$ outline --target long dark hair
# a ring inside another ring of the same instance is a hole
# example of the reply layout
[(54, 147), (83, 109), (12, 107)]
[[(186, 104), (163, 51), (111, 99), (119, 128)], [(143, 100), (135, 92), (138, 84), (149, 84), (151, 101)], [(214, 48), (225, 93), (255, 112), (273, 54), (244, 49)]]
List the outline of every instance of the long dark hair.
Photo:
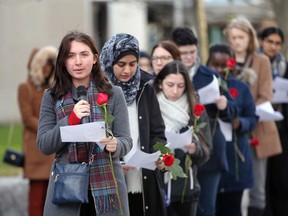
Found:
[(184, 93), (186, 93), (188, 98), (189, 110), (189, 116), (190, 114), (192, 120), (194, 120), (193, 117), (193, 108), (197, 101), (194, 88), (190, 79), (186, 68), (182, 62), (177, 60), (174, 61), (169, 63), (165, 65), (162, 69), (157, 75), (154, 81), (153, 85), (156, 92), (157, 93), (161, 92), (160, 86), (163, 81), (168, 75), (173, 74), (180, 74), (183, 76), (185, 83), (185, 88)]
[(62, 40), (59, 48), (59, 52), (57, 57), (55, 71), (55, 77), (53, 85), (51, 89), (52, 96), (55, 100), (66, 94), (70, 90), (73, 85), (71, 75), (69, 74), (65, 65), (65, 61), (67, 60), (70, 50), (71, 46), (71, 42), (74, 41), (80, 42), (86, 44), (91, 50), (94, 55), (97, 56), (97, 60), (92, 69), (91, 74), (91, 78), (94, 82), (98, 90), (101, 92), (107, 93), (108, 95), (112, 95), (112, 87), (105, 76), (100, 66), (99, 55), (94, 42), (92, 38), (88, 35), (84, 33), (76, 31), (72, 31), (66, 34)]
[[(187, 95), (189, 107), (190, 123), (192, 125), (195, 120), (195, 118), (193, 112), (195, 104), (199, 102), (198, 101), (195, 91), (196, 92), (190, 79), (188, 73), (187, 69), (183, 63), (180, 61), (176, 60), (174, 61), (169, 63), (165, 65), (162, 69), (157, 75), (154, 81), (153, 85), (156, 92), (157, 93), (161, 92), (160, 85), (162, 83), (166, 76), (170, 74), (180, 74), (183, 76), (185, 83), (185, 88), (184, 93), (188, 94)], [(203, 148), (206, 154), (209, 155), (211, 151), (211, 148), (205, 137), (202, 132), (201, 130), (199, 134), (199, 137)], [(204, 112), (206, 116), (208, 121), (208, 117), (206, 112)]]
[(262, 40), (263, 40), (273, 34), (275, 34), (279, 35), (280, 39), (281, 37), (282, 43), (286, 42), (284, 41), (285, 39), (284, 34), (282, 30), (280, 28), (276, 27), (268, 27), (264, 29), (258, 34), (258, 37)]

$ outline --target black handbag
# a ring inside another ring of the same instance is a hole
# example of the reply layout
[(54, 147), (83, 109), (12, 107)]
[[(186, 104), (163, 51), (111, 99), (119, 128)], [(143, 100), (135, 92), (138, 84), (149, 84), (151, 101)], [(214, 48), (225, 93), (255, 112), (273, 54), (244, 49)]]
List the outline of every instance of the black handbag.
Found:
[(19, 167), (23, 167), (24, 165), (24, 154), (9, 148), (7, 148), (4, 154), (4, 158), (3, 161), (8, 164), (14, 166)]
[(89, 177), (89, 163), (77, 163), (73, 164), (69, 163), (58, 163), (56, 158), (53, 167), (52, 175), (54, 176), (54, 191), (52, 201), (55, 204), (79, 203), (88, 203), (89, 201), (88, 197)]
[(6, 147), (6, 152), (5, 150), (3, 161), (8, 164), (14, 166), (19, 167), (23, 167), (24, 165), (24, 154), (15, 150), (11, 149), (10, 146), (11, 141), (13, 136), (14, 129), (14, 125), (11, 123), (9, 130), (9, 132)]

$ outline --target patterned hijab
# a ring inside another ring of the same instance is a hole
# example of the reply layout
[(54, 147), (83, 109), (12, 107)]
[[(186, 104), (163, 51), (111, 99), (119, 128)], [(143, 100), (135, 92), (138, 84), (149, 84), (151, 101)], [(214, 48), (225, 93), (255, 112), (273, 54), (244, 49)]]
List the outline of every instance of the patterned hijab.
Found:
[(125, 33), (120, 33), (113, 36), (107, 40), (102, 49), (100, 56), (100, 62), (101, 66), (105, 72), (107, 77), (112, 84), (116, 85), (121, 87), (125, 97), (127, 105), (131, 105), (135, 98), (139, 89), (141, 75), (140, 70), (138, 65), (134, 76), (127, 82), (121, 82), (115, 77), (113, 69), (113, 65), (119, 61), (123, 57), (130, 54), (135, 55), (136, 58), (139, 59), (139, 43), (137, 39), (133, 36)]

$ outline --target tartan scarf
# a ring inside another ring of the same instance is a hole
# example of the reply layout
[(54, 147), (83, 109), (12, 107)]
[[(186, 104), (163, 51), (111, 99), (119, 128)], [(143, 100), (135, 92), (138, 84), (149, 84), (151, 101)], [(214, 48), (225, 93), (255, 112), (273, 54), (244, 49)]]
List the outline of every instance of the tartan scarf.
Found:
[[(116, 186), (114, 181), (110, 164), (109, 156), (106, 152), (105, 154), (96, 143), (68, 143), (68, 159), (70, 163), (74, 163), (89, 162), (89, 158), (92, 153), (95, 160), (90, 165), (89, 173), (90, 187), (91, 192), (94, 199), (95, 208), (97, 215), (105, 214), (105, 213), (114, 211), (119, 209), (119, 204), (116, 193)], [(66, 95), (62, 96), (62, 98), (56, 101), (55, 108), (58, 121), (66, 116), (69, 116), (73, 109), (75, 104), (70, 90)], [(88, 101), (91, 107), (90, 122), (98, 121), (103, 119), (101, 111), (96, 103), (98, 94), (98, 90), (95, 85), (91, 80), (87, 93)]]

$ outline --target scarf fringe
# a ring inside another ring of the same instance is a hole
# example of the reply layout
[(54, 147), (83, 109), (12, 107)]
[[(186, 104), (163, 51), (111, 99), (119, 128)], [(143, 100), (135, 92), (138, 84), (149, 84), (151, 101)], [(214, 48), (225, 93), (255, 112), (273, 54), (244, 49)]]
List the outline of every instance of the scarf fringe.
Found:
[(98, 197), (94, 197), (95, 207), (97, 216), (98, 215), (105, 214), (105, 213), (110, 212), (117, 210), (119, 210), (119, 204), (118, 199), (116, 194), (109, 194), (107, 195), (100, 196)]

